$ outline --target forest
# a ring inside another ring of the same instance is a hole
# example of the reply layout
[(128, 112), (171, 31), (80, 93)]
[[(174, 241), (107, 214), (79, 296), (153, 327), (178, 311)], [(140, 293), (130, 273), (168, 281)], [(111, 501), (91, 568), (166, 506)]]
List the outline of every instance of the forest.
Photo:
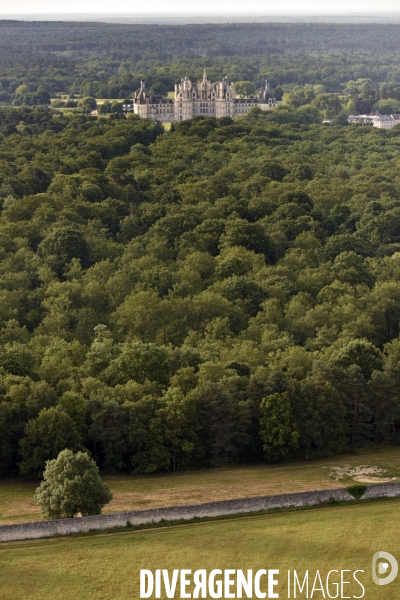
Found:
[(25, 22), (0, 20), (0, 106), (45, 105), (61, 94), (72, 97), (59, 107), (75, 109), (75, 97), (91, 97), (99, 99), (131, 99), (143, 77), (147, 81), (147, 87), (163, 94), (174, 89), (174, 84), (186, 75), (195, 80), (201, 77), (205, 67), (210, 79), (216, 81), (227, 75), (236, 83), (251, 83), (255, 90), (264, 85), (265, 77), (269, 79), (276, 97), (295, 107), (318, 102), (324, 94), (342, 94), (340, 109), (332, 112), (348, 114), (376, 110), (385, 113), (400, 111), (400, 24), (277, 23), (182, 25), (130, 25), (101, 23)]
[(172, 125), (170, 132), (153, 121), (113, 114), (106, 118), (58, 112), (44, 106), (0, 108), (0, 473), (40, 477), (46, 462), (65, 448), (88, 450), (103, 470), (147, 473), (213, 466), (325, 456), (367, 445), (400, 444), (400, 127), (388, 131), (366, 126), (326, 125), (317, 107), (284, 105), (266, 113), (256, 109), (238, 119), (199, 117)]

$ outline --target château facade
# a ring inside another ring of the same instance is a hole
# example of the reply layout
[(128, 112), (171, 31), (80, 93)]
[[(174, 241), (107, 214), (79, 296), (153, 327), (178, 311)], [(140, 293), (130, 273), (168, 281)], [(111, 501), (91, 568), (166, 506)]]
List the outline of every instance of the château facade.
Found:
[(268, 110), (276, 106), (276, 101), (271, 92), (268, 81), (266, 79), (264, 89), (259, 92), (257, 97), (243, 98), (236, 98), (234, 83), (226, 76), (219, 83), (213, 83), (207, 79), (206, 70), (202, 80), (194, 83), (186, 77), (182, 79), (180, 83), (175, 86), (174, 100), (162, 97), (146, 90), (145, 82), (141, 81), (140, 91), (134, 97), (133, 112), (144, 118), (148, 118), (163, 122), (172, 122), (190, 119), (196, 116), (212, 116), (217, 118), (225, 116), (232, 117), (245, 114), (253, 107), (258, 107), (264, 110)]

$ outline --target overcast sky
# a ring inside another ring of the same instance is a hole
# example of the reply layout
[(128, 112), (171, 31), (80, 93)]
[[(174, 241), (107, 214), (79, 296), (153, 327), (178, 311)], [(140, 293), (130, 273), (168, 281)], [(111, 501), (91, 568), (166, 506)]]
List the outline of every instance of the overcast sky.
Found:
[(52, 0), (12, 0), (12, 2), (0, 0), (0, 15), (33, 14), (51, 13), (53, 15), (57, 13), (94, 13), (98, 15), (102, 13), (113, 14), (122, 13), (139, 16), (139, 13), (175, 13), (224, 13), (229, 14), (241, 12), (262, 14), (275, 13), (283, 14), (288, 13), (298, 14), (303, 13), (313, 14), (342, 13), (372, 13), (400, 11), (400, 0), (338, 0), (301, 0), (282, 0), (272, 6), (264, 0), (202, 0), (198, 3), (194, 2), (190, 3), (186, 0), (152, 0), (142, 3), (136, 3), (131, 0), (80, 0), (68, 0), (64, 2), (57, 3)]

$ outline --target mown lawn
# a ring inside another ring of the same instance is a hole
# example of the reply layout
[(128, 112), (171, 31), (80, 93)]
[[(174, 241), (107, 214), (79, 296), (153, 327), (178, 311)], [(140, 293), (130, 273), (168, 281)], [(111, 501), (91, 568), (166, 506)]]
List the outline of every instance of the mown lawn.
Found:
[[(113, 501), (105, 507), (105, 512), (111, 512), (177, 505), (245, 497), (330, 488), (350, 485), (355, 479), (347, 478), (336, 482), (331, 476), (331, 468), (338, 466), (350, 465), (354, 466), (361, 465), (377, 466), (383, 469), (381, 475), (396, 476), (400, 477), (400, 448), (381, 448), (377, 453), (364, 450), (355, 455), (342, 456), (327, 460), (275, 466), (269, 465), (208, 470), (164, 475), (135, 476), (125, 475), (108, 476), (104, 478), (109, 483), (114, 495)], [(40, 519), (40, 514), (32, 499), (37, 483), (27, 482), (22, 479), (0, 479), (0, 524)]]
[[(324, 582), (328, 571), (335, 569), (364, 570), (357, 575), (366, 590), (364, 598), (368, 600), (398, 600), (398, 580), (387, 586), (377, 586), (372, 583), (371, 570), (372, 555), (379, 550), (385, 550), (400, 559), (399, 537), (400, 531), (399, 513), (400, 500), (378, 502), (292, 512), (155, 530), (87, 537), (63, 538), (43, 541), (0, 544), (0, 580), (1, 600), (139, 600), (139, 569), (208, 569), (279, 569), (279, 598), (287, 598), (286, 585), (287, 571), (295, 569), (303, 577), (307, 568), (313, 581), (318, 568)], [(360, 596), (361, 588), (356, 584), (345, 587), (345, 596)], [(322, 592), (315, 592), (313, 598), (322, 598)], [(347, 580), (351, 580), (351, 573), (345, 573)], [(329, 591), (334, 597), (334, 588)]]

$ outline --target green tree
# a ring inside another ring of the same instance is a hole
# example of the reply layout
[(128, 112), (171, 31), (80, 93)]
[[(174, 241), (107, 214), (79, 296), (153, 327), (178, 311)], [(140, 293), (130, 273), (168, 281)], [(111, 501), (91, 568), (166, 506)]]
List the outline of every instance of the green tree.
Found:
[(58, 399), (58, 406), (62, 408), (72, 419), (77, 430), (81, 436), (82, 439), (85, 439), (87, 431), (87, 416), (88, 410), (87, 401), (82, 394), (75, 392), (67, 391)]
[(168, 93), (168, 90), (166, 85), (158, 81), (159, 82), (155, 82), (150, 88), (150, 91), (154, 92), (156, 94), (161, 96), (166, 97)]
[(128, 415), (126, 409), (113, 399), (103, 402), (92, 401), (91, 412), (92, 423), (89, 429), (89, 434), (95, 443), (96, 454), (100, 456), (100, 461), (106, 471), (122, 470), (126, 464), (124, 460), (127, 449), (128, 421)]
[(343, 402), (335, 388), (326, 382), (309, 377), (291, 386), (290, 392), (295, 421), (298, 425), (299, 436), (298, 441), (300, 447), (304, 453), (305, 459), (309, 458), (309, 451), (313, 450), (320, 454), (328, 455), (341, 450), (345, 447), (346, 443), (345, 435), (346, 431), (346, 412)]
[(50, 263), (60, 275), (68, 263), (74, 258), (80, 259), (82, 266), (86, 267), (90, 264), (89, 251), (89, 247), (79, 227), (74, 224), (63, 224), (62, 223), (54, 226), (39, 245), (38, 251), (41, 256), (48, 259)]
[(145, 344), (141, 342), (133, 342), (135, 343), (123, 345), (122, 350), (118, 357), (114, 359), (104, 373), (104, 378), (113, 385), (125, 383), (131, 379), (143, 384), (146, 380), (155, 381), (161, 383), (166, 383), (168, 378), (168, 353), (166, 349), (155, 344)]
[(359, 255), (353, 252), (344, 252), (335, 257), (333, 268), (333, 271), (338, 281), (347, 282), (353, 285), (361, 284), (372, 288), (376, 280), (376, 278), (368, 268), (363, 258)]
[(164, 407), (164, 402), (159, 398), (152, 395), (146, 395), (136, 402), (126, 402), (124, 406), (128, 412), (129, 433), (128, 437), (129, 449), (131, 457), (131, 462), (135, 473), (150, 473), (160, 470), (168, 470), (171, 463), (171, 455), (165, 441), (165, 430), (162, 415), (157, 412)]
[(260, 420), (260, 435), (263, 442), (263, 448), (266, 454), (267, 458), (275, 462), (286, 456), (292, 451), (298, 448), (299, 433), (297, 424), (295, 423), (291, 405), (291, 399), (287, 392), (271, 394), (262, 400), (260, 408), (261, 417)]
[(336, 117), (340, 113), (342, 109), (342, 103), (340, 99), (337, 95), (333, 94), (319, 94), (314, 101), (314, 104), (318, 110), (322, 111), (324, 115), (325, 119), (332, 119)]
[(346, 410), (346, 417), (347, 429), (349, 433), (351, 450), (354, 454), (357, 445), (371, 439), (371, 422), (372, 418), (370, 400), (368, 392), (368, 384), (360, 367), (356, 364), (352, 364), (346, 368), (339, 368), (331, 363), (317, 364), (317, 370), (320, 377), (335, 387)]
[(368, 393), (370, 402), (372, 417), (374, 450), (379, 442), (388, 443), (395, 442), (395, 424), (398, 420), (400, 416), (400, 408), (399, 395), (394, 381), (387, 372), (374, 371), (368, 384)]
[(370, 379), (373, 371), (383, 369), (383, 356), (379, 349), (375, 347), (372, 343), (366, 340), (361, 339), (359, 340), (353, 340), (349, 342), (340, 349), (336, 351), (332, 354), (331, 361), (335, 364), (342, 368), (347, 368), (355, 364), (361, 371), (365, 379)]
[(79, 101), (78, 105), (79, 109), (80, 107), (84, 112), (89, 113), (92, 111), (96, 110), (97, 106), (97, 103), (95, 98), (88, 96)]
[(257, 253), (263, 253), (268, 262), (274, 262), (275, 256), (275, 249), (273, 243), (261, 223), (251, 223), (244, 219), (240, 219), (233, 217), (227, 221), (225, 233), (221, 237), (220, 247), (224, 248), (232, 246), (242, 246)]
[(18, 86), (16, 90), (15, 89), (15, 94), (22, 96), (28, 93), (29, 93), (29, 87), (25, 84), (21, 84), (23, 85)]
[(80, 514), (84, 516), (101, 514), (102, 508), (112, 500), (112, 495), (107, 484), (102, 481), (95, 463), (87, 453), (81, 452), (74, 453), (67, 449), (60, 452), (56, 459), (47, 461), (42, 482), (35, 492), (34, 500), (39, 506), (42, 514), (45, 518), (52, 519), (70, 518)]
[(89, 375), (98, 376), (103, 371), (118, 354), (119, 350), (114, 341), (112, 334), (104, 324), (99, 324), (94, 328), (95, 338), (92, 343), (89, 350), (86, 354), (86, 361), (83, 368)]
[(256, 87), (254, 83), (250, 81), (239, 81), (235, 83), (235, 93), (241, 97), (247, 97), (254, 96), (256, 93)]
[(62, 450), (67, 449), (74, 451), (80, 450), (81, 446), (81, 437), (77, 431), (73, 419), (60, 407), (51, 407), (41, 411), (36, 419), (29, 420), (25, 428), (25, 435), (20, 442), (20, 451), (22, 460), (19, 464), (21, 474), (30, 476), (40, 478), (45, 468), (46, 461), (55, 458)]
[(248, 443), (248, 430), (250, 423), (250, 403), (244, 400), (236, 400), (224, 386), (223, 381), (219, 382), (207, 381), (188, 394), (198, 406), (203, 420), (203, 437), (206, 449), (213, 459), (215, 466), (219, 466), (222, 459), (231, 459), (236, 457), (241, 449)]
[(0, 404), (0, 476), (5, 473), (9, 472), (12, 468), (15, 451), (15, 443), (16, 431), (14, 430), (13, 407), (9, 402), (2, 401)]
[(175, 471), (190, 464), (190, 460), (198, 443), (198, 438), (197, 434), (199, 429), (197, 408), (191, 397), (185, 397), (184, 393), (178, 388), (169, 388), (163, 398), (163, 406), (157, 412), (157, 416), (161, 419), (163, 424), (165, 445), (171, 455), (172, 470)]

